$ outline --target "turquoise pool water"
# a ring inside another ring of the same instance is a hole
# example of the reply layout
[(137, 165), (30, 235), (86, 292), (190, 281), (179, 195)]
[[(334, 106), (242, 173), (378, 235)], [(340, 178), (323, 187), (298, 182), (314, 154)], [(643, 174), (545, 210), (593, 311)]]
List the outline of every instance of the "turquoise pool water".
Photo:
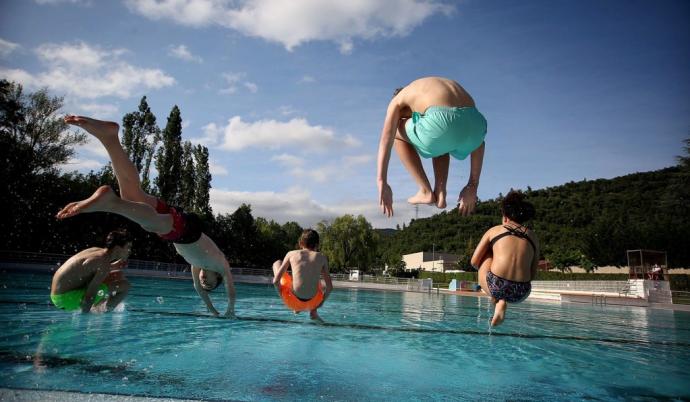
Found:
[[(0, 387), (219, 400), (318, 400), (335, 401), (368, 400), (690, 400), (690, 313), (636, 308), (528, 302), (509, 308), (506, 324), (489, 332), (488, 300), (455, 296), (337, 289), (320, 312), (327, 324), (312, 325), (305, 314), (295, 315), (283, 308), (272, 287), (238, 284), (237, 321), (206, 317), (204, 306), (188, 281), (131, 278), (133, 287), (124, 312), (82, 315), (58, 311), (48, 303), (50, 276), (1, 273), (0, 278)], [(213, 297), (222, 306), (223, 292)]]

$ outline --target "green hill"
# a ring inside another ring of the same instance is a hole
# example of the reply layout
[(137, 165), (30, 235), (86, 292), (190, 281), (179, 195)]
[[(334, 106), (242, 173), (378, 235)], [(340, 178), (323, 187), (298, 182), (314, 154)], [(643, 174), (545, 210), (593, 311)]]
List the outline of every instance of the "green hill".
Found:
[[(535, 205), (537, 215), (530, 225), (536, 232), (542, 243), (542, 256), (561, 266), (576, 265), (626, 265), (626, 249), (647, 249), (664, 250), (668, 252), (670, 266), (690, 266), (690, 237), (687, 232), (690, 228), (690, 202), (688, 173), (677, 166), (656, 171), (632, 174), (611, 179), (588, 180), (537, 190), (526, 189), (527, 199)], [(489, 227), (500, 223), (500, 198), (479, 202), (475, 215), (463, 218), (454, 210), (423, 219), (414, 220), (406, 227), (392, 235), (381, 238), (381, 246), (388, 262), (403, 254), (421, 251), (430, 251), (433, 244), (436, 251), (450, 252), (466, 256)]]

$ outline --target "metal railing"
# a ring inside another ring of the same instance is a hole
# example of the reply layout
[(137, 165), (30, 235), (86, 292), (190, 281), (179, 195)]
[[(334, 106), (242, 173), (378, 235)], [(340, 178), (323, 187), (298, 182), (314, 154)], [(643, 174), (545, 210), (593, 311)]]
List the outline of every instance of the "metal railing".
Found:
[[(0, 261), (5, 262), (16, 263), (50, 265), (59, 266), (72, 256), (65, 254), (47, 253), (23, 252), (19, 251), (0, 251)], [(182, 264), (130, 259), (126, 269), (131, 270), (157, 271), (168, 272), (172, 274), (190, 272), (190, 264)], [(272, 270), (268, 269), (263, 269), (240, 267), (231, 267), (231, 272), (236, 275), (274, 276)]]
[(331, 278), (336, 281), (362, 282), (392, 285), (399, 285), (406, 286), (412, 284), (416, 284), (421, 280), (413, 278), (405, 278), (387, 277), (368, 275), (360, 275), (359, 280), (350, 280), (349, 274), (332, 273)]
[(571, 291), (599, 292), (614, 293), (623, 293), (625, 289), (629, 286), (627, 281), (532, 281), (532, 290), (548, 290)]
[(690, 305), (690, 292), (684, 291), (671, 291), (673, 304), (683, 304)]

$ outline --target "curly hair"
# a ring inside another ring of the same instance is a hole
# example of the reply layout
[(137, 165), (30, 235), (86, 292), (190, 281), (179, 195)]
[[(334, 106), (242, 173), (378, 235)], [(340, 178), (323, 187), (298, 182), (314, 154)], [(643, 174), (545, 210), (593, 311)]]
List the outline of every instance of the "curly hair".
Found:
[(520, 224), (529, 220), (535, 216), (535, 209), (532, 204), (524, 200), (524, 194), (519, 191), (511, 190), (502, 201), (501, 206), (501, 211), (504, 216)]
[(133, 241), (132, 235), (128, 231), (124, 229), (120, 229), (109, 232), (106, 238), (105, 243), (105, 247), (109, 250), (117, 246), (122, 247), (129, 243)]

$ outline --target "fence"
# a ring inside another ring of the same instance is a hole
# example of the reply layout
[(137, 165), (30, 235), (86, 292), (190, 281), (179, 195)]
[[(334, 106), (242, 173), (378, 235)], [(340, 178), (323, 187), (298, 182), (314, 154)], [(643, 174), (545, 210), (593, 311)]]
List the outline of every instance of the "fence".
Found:
[[(0, 251), (0, 261), (7, 263), (36, 264), (42, 265), (59, 266), (72, 256), (64, 254), (23, 252), (15, 251)], [(190, 272), (190, 264), (169, 263), (143, 260), (129, 259), (127, 267), (128, 270), (136, 270), (166, 272), (172, 275), (183, 273)], [(239, 267), (232, 267), (231, 272), (235, 275), (273, 276), (272, 270), (268, 269), (263, 269)]]
[(532, 281), (532, 290), (548, 290), (571, 291), (600, 292), (613, 293), (622, 293), (628, 285), (628, 281), (610, 281), (607, 280), (603, 281)]

